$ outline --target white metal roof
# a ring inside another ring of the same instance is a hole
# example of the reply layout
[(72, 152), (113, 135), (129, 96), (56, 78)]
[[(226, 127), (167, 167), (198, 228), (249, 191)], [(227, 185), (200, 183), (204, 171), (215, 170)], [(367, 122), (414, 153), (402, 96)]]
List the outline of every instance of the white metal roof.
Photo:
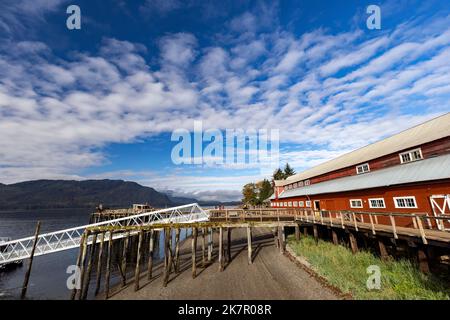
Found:
[(417, 182), (430, 181), (444, 179), (450, 179), (450, 154), (440, 156), (378, 170), (363, 174), (351, 176), (335, 179), (306, 186), (295, 189), (285, 190), (279, 196), (279, 198), (286, 198), (290, 197), (311, 195), (349, 191), (366, 189)]
[(336, 170), (366, 162), (373, 159), (407, 149), (442, 138), (450, 136), (450, 113), (438, 117), (377, 142), (361, 148), (321, 164), (302, 172), (289, 177), (284, 181), (283, 185), (289, 184), (324, 174)]

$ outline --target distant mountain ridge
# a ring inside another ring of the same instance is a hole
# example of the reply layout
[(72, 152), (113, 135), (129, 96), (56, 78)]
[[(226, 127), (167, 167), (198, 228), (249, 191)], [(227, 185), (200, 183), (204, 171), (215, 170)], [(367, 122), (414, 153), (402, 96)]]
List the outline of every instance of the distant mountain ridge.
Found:
[(147, 203), (152, 206), (162, 208), (175, 205), (167, 195), (159, 192), (152, 188), (139, 185), (139, 183), (120, 180), (87, 180), (83, 181), (63, 180), (36, 180), (17, 183), (8, 185), (0, 184), (0, 210), (27, 209), (50, 208), (81, 208), (86, 207), (93, 208), (101, 203), (106, 207), (129, 207), (134, 203)]
[(118, 207), (123, 208), (130, 207), (135, 203), (147, 203), (156, 208), (163, 208), (197, 202), (201, 205), (208, 206), (213, 206), (223, 204), (234, 205), (239, 202), (222, 203), (218, 201), (199, 201), (195, 198), (183, 197), (179, 197), (156, 191), (154, 188), (143, 186), (135, 182), (119, 180), (86, 180), (82, 181), (68, 180), (38, 180), (22, 182), (8, 185), (0, 183), (0, 210), (17, 210), (40, 209), (67, 208), (94, 208), (101, 203), (105, 207), (116, 208)]

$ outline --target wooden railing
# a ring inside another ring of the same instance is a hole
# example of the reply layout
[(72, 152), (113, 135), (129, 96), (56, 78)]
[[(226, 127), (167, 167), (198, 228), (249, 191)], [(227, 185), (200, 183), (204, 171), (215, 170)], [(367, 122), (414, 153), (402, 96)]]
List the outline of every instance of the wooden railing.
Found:
[[(223, 219), (226, 221), (251, 219), (263, 221), (272, 218), (271, 220), (291, 219), (296, 221), (340, 227), (344, 229), (349, 226), (353, 227), (357, 231), (362, 227), (367, 228), (368, 225), (374, 236), (377, 232), (378, 226), (389, 226), (394, 238), (398, 240), (398, 228), (408, 228), (417, 230), (424, 243), (427, 243), (425, 230), (438, 230), (438, 225), (443, 225), (445, 220), (450, 220), (450, 216), (431, 216), (425, 212), (404, 213), (382, 212), (348, 211), (334, 211), (292, 208), (280, 209), (269, 208), (265, 209), (235, 209), (209, 210), (210, 218)], [(440, 230), (448, 234), (448, 229)]]

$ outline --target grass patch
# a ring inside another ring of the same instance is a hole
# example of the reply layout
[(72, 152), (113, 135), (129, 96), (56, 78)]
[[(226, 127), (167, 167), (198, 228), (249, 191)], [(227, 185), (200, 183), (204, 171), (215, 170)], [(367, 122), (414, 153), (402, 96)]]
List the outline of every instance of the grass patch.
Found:
[[(446, 300), (450, 299), (450, 289), (445, 282), (433, 275), (426, 275), (419, 271), (416, 265), (408, 260), (397, 260), (383, 261), (372, 253), (363, 251), (353, 254), (350, 249), (340, 245), (336, 246), (330, 242), (319, 240), (317, 245), (312, 237), (303, 237), (297, 242), (293, 236), (288, 236), (288, 243), (297, 255), (301, 256), (307, 260), (318, 274), (327, 279), (330, 284), (338, 288), (345, 293), (350, 293), (354, 299), (419, 299)], [(380, 267), (381, 275), (381, 290), (367, 290), (366, 282), (369, 276), (366, 269), (371, 265), (376, 265)]]

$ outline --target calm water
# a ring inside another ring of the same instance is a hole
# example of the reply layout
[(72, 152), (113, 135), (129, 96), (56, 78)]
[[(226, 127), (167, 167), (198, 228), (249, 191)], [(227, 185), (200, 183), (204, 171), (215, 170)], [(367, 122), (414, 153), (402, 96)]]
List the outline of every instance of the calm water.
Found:
[[(14, 239), (30, 236), (34, 234), (37, 221), (41, 220), (41, 233), (60, 230), (81, 225), (88, 224), (91, 209), (57, 209), (53, 210), (42, 210), (14, 212), (0, 212), (0, 237), (10, 237)], [(66, 287), (66, 282), (69, 275), (66, 272), (68, 266), (76, 264), (78, 248), (61, 252), (40, 256), (34, 258), (33, 265), (27, 295), (27, 299), (70, 299), (70, 290)], [(22, 266), (12, 270), (0, 272), (0, 299), (19, 299), (21, 288), (28, 263), (27, 259)], [(113, 274), (111, 279), (112, 285), (119, 282), (118, 274)], [(155, 257), (157, 259), (163, 256), (163, 249), (161, 246)], [(181, 231), (181, 239), (186, 238), (186, 230)], [(160, 243), (164, 243), (163, 234), (161, 231)], [(91, 281), (96, 281), (93, 276)]]

